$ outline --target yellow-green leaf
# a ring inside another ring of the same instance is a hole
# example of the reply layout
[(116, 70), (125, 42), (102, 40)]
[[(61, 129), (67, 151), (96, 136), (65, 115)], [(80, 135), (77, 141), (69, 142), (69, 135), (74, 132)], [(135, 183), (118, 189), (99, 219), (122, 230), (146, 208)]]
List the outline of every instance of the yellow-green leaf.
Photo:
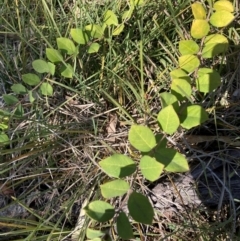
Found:
[(176, 96), (178, 100), (182, 100), (185, 97), (190, 97), (192, 92), (191, 83), (184, 79), (174, 79), (172, 80), (171, 89), (171, 93)]
[(218, 87), (221, 83), (221, 79), (219, 73), (214, 70), (213, 70), (209, 68), (200, 68), (198, 71), (198, 77), (196, 81), (196, 85), (198, 90), (201, 92), (207, 93), (212, 91)]
[(162, 109), (159, 113), (157, 118), (162, 130), (168, 134), (172, 134), (176, 131), (179, 126), (179, 119), (177, 114), (174, 109), (172, 105), (170, 105)]
[(233, 21), (234, 17), (235, 16), (231, 13), (225, 10), (220, 10), (222, 11), (216, 11), (215, 14), (214, 12), (210, 18), (210, 22), (213, 26), (218, 27), (224, 27), (231, 23)]
[(89, 33), (91, 37), (96, 38), (100, 38), (102, 37), (104, 33), (103, 28), (99, 25), (91, 24), (86, 26), (85, 25), (85, 30)]
[(119, 35), (123, 30), (124, 28), (124, 24), (123, 23), (119, 25), (113, 30), (112, 35), (115, 36)]
[(128, 191), (130, 187), (128, 183), (126, 181), (122, 180), (115, 180), (108, 182), (101, 185), (100, 186), (101, 192), (103, 197), (106, 198), (111, 198), (124, 195)]
[(197, 54), (199, 50), (199, 46), (198, 45), (195, 41), (191, 40), (183, 40), (179, 42), (179, 50), (181, 54), (181, 55), (196, 54)]
[(227, 0), (223, 0), (225, 1), (219, 1), (215, 2), (213, 8), (218, 11), (224, 10), (229, 12), (233, 12), (234, 10), (233, 4), (229, 1)]
[(143, 156), (140, 161), (140, 165), (139, 166), (142, 173), (144, 177), (148, 180), (152, 182), (158, 179), (163, 171), (164, 165), (158, 162), (155, 158), (148, 156)]
[(109, 10), (107, 10), (107, 11), (104, 15), (104, 20), (103, 20), (105, 24), (109, 25), (113, 25), (117, 26), (118, 25), (118, 21), (117, 17), (113, 11)]
[(165, 166), (165, 170), (171, 172), (185, 172), (189, 170), (189, 166), (186, 158), (181, 154), (175, 150), (171, 148), (160, 148), (156, 150), (154, 154), (157, 161), (161, 163)]
[(200, 39), (207, 35), (209, 33), (210, 29), (209, 22), (208, 24), (207, 20), (195, 19), (197, 20), (193, 20), (191, 28), (191, 35), (193, 38)]
[(128, 139), (132, 146), (139, 150), (143, 152), (147, 152), (151, 150), (151, 149), (155, 147), (156, 143), (155, 137), (151, 129), (145, 126), (139, 125), (132, 125), (129, 132)]
[(220, 34), (214, 34), (207, 36), (204, 42), (204, 46), (202, 52), (202, 57), (205, 58), (211, 58), (221, 53), (225, 53), (228, 48), (228, 42), (227, 38)]
[(180, 122), (181, 120), (181, 125), (183, 128), (190, 129), (193, 127), (197, 126), (204, 122), (208, 119), (208, 115), (204, 108), (198, 105), (190, 105), (192, 106), (188, 106), (179, 114)]
[(202, 20), (206, 19), (206, 11), (202, 4), (198, 2), (196, 2), (191, 5), (191, 6), (193, 14), (195, 19), (204, 19)]
[(99, 222), (105, 222), (113, 218), (114, 214), (115, 214), (114, 207), (108, 203), (103, 201), (97, 200), (88, 204), (84, 209), (85, 210), (87, 215), (91, 218)]
[(119, 154), (113, 154), (113, 155), (99, 162), (99, 164), (105, 173), (106, 173), (111, 177), (121, 178), (132, 174), (136, 169), (136, 165), (132, 159), (125, 155)]
[(200, 63), (199, 59), (194, 55), (186, 55), (179, 57), (179, 64), (180, 68), (184, 70), (189, 73), (194, 71), (195, 69), (199, 67)]

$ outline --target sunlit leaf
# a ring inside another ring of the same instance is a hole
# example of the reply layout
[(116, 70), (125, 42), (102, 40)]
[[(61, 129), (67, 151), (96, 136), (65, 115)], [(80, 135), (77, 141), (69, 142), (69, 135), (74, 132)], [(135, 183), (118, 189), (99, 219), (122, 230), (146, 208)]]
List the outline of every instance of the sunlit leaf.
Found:
[(124, 195), (128, 191), (130, 187), (128, 183), (126, 181), (122, 180), (115, 180), (108, 182), (101, 185), (100, 185), (102, 196), (105, 198), (110, 198)]
[(150, 128), (146, 127), (147, 126), (136, 125), (132, 125), (129, 132), (128, 138), (132, 146), (139, 150), (143, 152), (147, 152), (151, 150), (156, 144), (155, 136), (154, 135)]
[(234, 17), (235, 16), (231, 13), (225, 10), (220, 10), (222, 11), (217, 11), (211, 15), (210, 20), (210, 22), (213, 26), (218, 27), (224, 27), (228, 25), (233, 21)]
[(171, 93), (176, 96), (178, 100), (182, 100), (185, 97), (190, 97), (192, 92), (192, 88), (190, 83), (187, 80), (183, 79), (174, 79), (172, 80), (171, 89)]
[(193, 38), (200, 39), (204, 37), (208, 34), (210, 30), (210, 26), (207, 20), (203, 20), (198, 19), (194, 20), (193, 20), (191, 28), (191, 35)]
[(84, 45), (88, 43), (89, 39), (89, 37), (87, 33), (83, 29), (77, 28), (75, 29), (71, 29), (70, 31), (71, 37), (72, 35), (73, 40), (79, 44), (80, 44)]
[(200, 68), (198, 71), (198, 77), (196, 81), (196, 85), (198, 90), (201, 92), (207, 93), (212, 91), (218, 87), (221, 83), (221, 78), (219, 74), (219, 73), (214, 70), (207, 68)]
[(196, 54), (197, 54), (199, 50), (199, 46), (198, 45), (195, 41), (191, 40), (183, 40), (179, 42), (179, 50), (181, 54), (181, 55)]
[(131, 175), (136, 169), (136, 165), (132, 159), (127, 156), (120, 154), (113, 154), (113, 155), (99, 162), (99, 164), (103, 170), (105, 172), (111, 177), (121, 178), (127, 176)]
[(109, 10), (108, 9), (104, 15), (104, 20), (103, 20), (105, 24), (109, 25), (113, 25), (117, 26), (118, 24), (118, 20), (116, 15), (113, 11)]
[(91, 24), (86, 26), (85, 25), (85, 30), (89, 33), (91, 37), (95, 38), (99, 38), (103, 37), (104, 32), (102, 27), (99, 25)]
[(114, 207), (108, 203), (103, 201), (97, 200), (98, 201), (94, 201), (88, 204), (84, 209), (85, 210), (87, 215), (91, 218), (99, 222), (106, 222), (112, 218), (113, 218), (114, 214), (115, 214)]
[(181, 126), (187, 129), (191, 129), (191, 128), (199, 125), (204, 122), (208, 119), (208, 115), (204, 108), (199, 105), (190, 105), (192, 106), (187, 106), (179, 115)]
[(119, 25), (113, 30), (112, 35), (115, 36), (119, 35), (123, 30), (124, 28), (124, 24), (121, 24)]
[(176, 96), (172, 94), (167, 92), (164, 92), (160, 94), (161, 104), (162, 108), (164, 108), (168, 106), (169, 105), (173, 105), (173, 106), (175, 110), (176, 111), (177, 111), (179, 106), (177, 97)]
[(202, 4), (198, 2), (194, 2), (196, 3), (191, 4), (192, 11), (195, 19), (204, 19), (202, 20), (206, 19), (206, 11)]
[(58, 49), (69, 55), (77, 54), (78, 52), (78, 51), (72, 40), (68, 39), (70, 38), (60, 37), (62, 38), (57, 38), (57, 43)]
[(224, 36), (220, 34), (213, 34), (208, 36), (207, 36), (204, 42), (204, 46), (202, 52), (202, 57), (205, 58), (212, 58), (217, 55), (221, 53), (223, 53), (227, 51), (229, 45), (228, 43), (228, 39)]
[(189, 73), (194, 71), (195, 69), (199, 67), (200, 63), (199, 59), (196, 56), (192, 55), (183, 55), (185, 56), (180, 56), (179, 59), (179, 64), (180, 68), (181, 68)]
[(95, 230), (90, 228), (87, 228), (86, 233), (87, 238), (92, 239), (100, 237), (105, 235), (105, 232), (99, 230)]
[(89, 46), (88, 51), (88, 53), (95, 53), (99, 51), (100, 45), (97, 43), (93, 43)]
[(63, 65), (62, 66), (60, 69), (61, 75), (62, 76), (66, 78), (72, 78), (74, 73), (73, 67), (69, 64), (65, 65), (67, 66)]
[(234, 10), (233, 4), (229, 1), (227, 0), (223, 1), (218, 1), (214, 3), (213, 8), (218, 11), (224, 10), (229, 12), (233, 12)]
[(160, 148), (155, 150), (155, 156), (156, 160), (165, 166), (164, 170), (171, 172), (185, 172), (189, 170), (189, 168), (187, 160), (184, 156), (175, 150), (171, 148)]
[(146, 179), (153, 182), (154, 181), (158, 179), (163, 170), (164, 166), (163, 164), (159, 163), (156, 159), (149, 156), (144, 155), (141, 159), (140, 161), (140, 165), (139, 165), (141, 172)]
[(159, 113), (157, 118), (162, 130), (168, 134), (172, 134), (176, 131), (179, 126), (179, 119), (177, 114), (174, 109), (172, 105), (170, 105), (162, 109)]

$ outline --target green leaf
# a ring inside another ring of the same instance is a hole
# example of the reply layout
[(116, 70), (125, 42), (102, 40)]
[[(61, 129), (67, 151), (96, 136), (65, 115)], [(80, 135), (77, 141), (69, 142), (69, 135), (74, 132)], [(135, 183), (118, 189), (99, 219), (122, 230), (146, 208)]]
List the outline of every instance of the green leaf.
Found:
[(187, 129), (191, 129), (191, 128), (199, 125), (204, 122), (208, 119), (208, 115), (204, 108), (198, 105), (190, 105), (192, 106), (187, 106), (179, 115), (181, 126)]
[(35, 100), (34, 92), (30, 91), (28, 91), (29, 99), (30, 103), (33, 103)]
[(103, 37), (104, 32), (103, 31), (102, 27), (99, 25), (92, 24), (85, 26), (85, 30), (89, 33), (91, 37), (95, 38), (99, 38)]
[(196, 56), (192, 55), (186, 55), (179, 57), (179, 64), (180, 68), (181, 68), (187, 72), (189, 73), (194, 71), (195, 69), (199, 67), (200, 63), (199, 59)]
[(55, 74), (55, 70), (56, 66), (52, 63), (51, 62), (47, 62), (49, 68), (49, 72), (52, 76), (53, 75)]
[(202, 52), (202, 57), (205, 58), (212, 58), (217, 55), (218, 55), (227, 51), (228, 47), (228, 40), (227, 38), (220, 34), (213, 34), (208, 36), (207, 36), (204, 42), (204, 46)]
[(176, 69), (170, 72), (170, 74), (171, 78), (174, 79), (179, 79), (177, 78), (182, 79), (182, 78), (190, 81), (187, 82), (191, 82), (191, 80), (187, 73), (183, 70), (181, 69)]
[(200, 39), (204, 37), (208, 34), (210, 30), (210, 26), (207, 20), (203, 20), (198, 19), (194, 20), (193, 20), (191, 28), (191, 35), (193, 38)]
[(13, 84), (11, 87), (12, 91), (17, 94), (26, 94), (27, 92), (26, 88), (21, 84)]
[(61, 72), (61, 76), (65, 77), (66, 78), (72, 78), (73, 76), (74, 71), (72, 66), (70, 64), (66, 64), (66, 66), (64, 65), (63, 64), (60, 70)]
[(29, 74), (23, 74), (22, 77), (23, 82), (31, 86), (35, 86), (40, 83), (40, 78), (35, 74), (27, 73)]
[(218, 87), (221, 83), (221, 78), (219, 74), (219, 73), (214, 70), (207, 68), (200, 68), (198, 71), (198, 77), (196, 81), (196, 85), (198, 90), (201, 92), (208, 93), (212, 91)]
[(183, 155), (179, 153), (175, 150), (170, 148), (160, 148), (156, 150), (155, 151), (155, 156), (156, 160), (163, 164), (165, 166), (165, 170), (171, 172), (185, 172), (189, 170), (189, 168), (188, 163), (186, 159)]
[(146, 127), (147, 126), (136, 125), (132, 125), (129, 131), (129, 133), (128, 138), (131, 145), (140, 151), (145, 152), (147, 152), (151, 150), (156, 144), (155, 136), (154, 135), (150, 128)]
[(7, 124), (0, 122), (0, 130), (2, 131), (10, 129), (9, 128), (8, 124)]
[(132, 228), (128, 218), (124, 212), (120, 212), (118, 216), (116, 221), (117, 225), (117, 232), (120, 237), (125, 240), (128, 240), (133, 238), (134, 237), (133, 234)]
[(117, 17), (113, 11), (109, 10), (108, 9), (104, 15), (104, 20), (103, 20), (105, 24), (109, 25), (107, 26), (113, 25), (117, 26), (118, 25), (118, 21)]
[(233, 12), (234, 10), (234, 9), (233, 5), (230, 1), (226, 0), (224, 1), (218, 1), (214, 3), (213, 8), (217, 11), (226, 10), (224, 11)]
[(195, 41), (191, 40), (183, 40), (179, 42), (179, 50), (181, 54), (181, 55), (196, 54), (197, 54), (199, 50), (199, 46), (198, 45)]
[(119, 25), (113, 30), (112, 35), (115, 36), (119, 35), (124, 29), (124, 24), (123, 23)]
[(136, 192), (132, 192), (129, 198), (128, 203), (128, 209), (130, 214), (135, 221), (145, 224), (147, 224), (151, 225), (153, 220), (154, 212), (154, 211), (147, 197), (142, 195), (142, 194)]
[(100, 45), (97, 43), (93, 43), (89, 46), (88, 51), (88, 53), (97, 53), (99, 51)]
[(36, 72), (41, 73), (49, 73), (50, 71), (48, 63), (46, 61), (39, 59), (38, 60), (34, 60), (32, 63), (33, 68)]
[(156, 159), (149, 156), (143, 156), (140, 161), (140, 165), (139, 166), (141, 170), (141, 172), (146, 179), (152, 182), (157, 180), (160, 176), (161, 172), (162, 173), (164, 166), (163, 164), (159, 163)]
[(136, 165), (132, 159), (124, 155), (120, 154), (115, 154), (99, 162), (99, 164), (103, 170), (105, 172), (111, 177), (120, 178), (131, 175), (136, 169)]
[(48, 96), (52, 96), (53, 94), (53, 89), (50, 83), (45, 83), (47, 82), (43, 83), (42, 83), (40, 87), (40, 92), (41, 90), (42, 95)]
[(162, 108), (164, 108), (168, 106), (169, 105), (173, 105), (173, 106), (175, 110), (176, 111), (177, 111), (179, 107), (178, 100), (176, 96), (172, 94), (167, 92), (164, 92), (160, 94), (161, 104)]
[(20, 101), (15, 97), (16, 96), (5, 94), (3, 94), (3, 99), (7, 105), (12, 106), (10, 105), (14, 105)]
[(105, 232), (99, 231), (101, 230), (96, 230), (88, 228), (87, 227), (86, 234), (87, 238), (92, 239), (100, 237), (105, 235)]
[(235, 16), (231, 13), (227, 11), (223, 10), (219, 11), (217, 11), (211, 15), (210, 20), (210, 22), (213, 26), (218, 27), (224, 27), (228, 25), (233, 21), (234, 17)]
[(127, 20), (131, 18), (134, 8), (130, 8), (129, 10), (125, 11), (124, 12), (122, 15), (122, 20)]
[(57, 43), (58, 49), (69, 55), (77, 54), (78, 52), (78, 50), (74, 44), (73, 41), (67, 38), (61, 37), (62, 38), (57, 38)]
[(193, 14), (195, 19), (202, 19), (202, 20), (206, 19), (206, 11), (202, 4), (198, 2), (194, 3), (191, 6)]
[(100, 185), (102, 196), (105, 198), (110, 198), (124, 195), (128, 191), (130, 187), (128, 183), (126, 181), (122, 180), (115, 180), (102, 184), (104, 185)]
[(0, 133), (0, 144), (6, 145), (7, 144), (11, 141), (10, 140), (6, 134), (4, 133)]
[(49, 61), (50, 61), (54, 63), (61, 62), (63, 61), (63, 57), (59, 51), (55, 49), (50, 48), (46, 48), (46, 55)]
[(107, 202), (96, 200), (98, 201), (94, 201), (88, 204), (84, 209), (85, 210), (87, 215), (91, 218), (99, 222), (106, 222), (113, 218), (114, 214), (115, 214), (114, 207), (108, 203), (105, 203)]
[(83, 29), (77, 28), (76, 29), (72, 29), (70, 30), (70, 34), (74, 41), (78, 43), (79, 44), (85, 45), (86, 44), (89, 42), (89, 37), (87, 33)]
[(21, 104), (18, 104), (16, 109), (15, 110), (14, 115), (21, 117), (24, 115), (24, 110)]
[(162, 130), (168, 134), (172, 134), (176, 131), (179, 126), (179, 120), (178, 116), (175, 111), (172, 105), (170, 105), (162, 109), (159, 113), (157, 118)]
[(176, 96), (178, 100), (181, 100), (185, 98), (183, 97), (190, 97), (192, 92), (192, 88), (190, 84), (187, 80), (183, 79), (174, 79), (172, 80), (171, 89), (171, 93)]

